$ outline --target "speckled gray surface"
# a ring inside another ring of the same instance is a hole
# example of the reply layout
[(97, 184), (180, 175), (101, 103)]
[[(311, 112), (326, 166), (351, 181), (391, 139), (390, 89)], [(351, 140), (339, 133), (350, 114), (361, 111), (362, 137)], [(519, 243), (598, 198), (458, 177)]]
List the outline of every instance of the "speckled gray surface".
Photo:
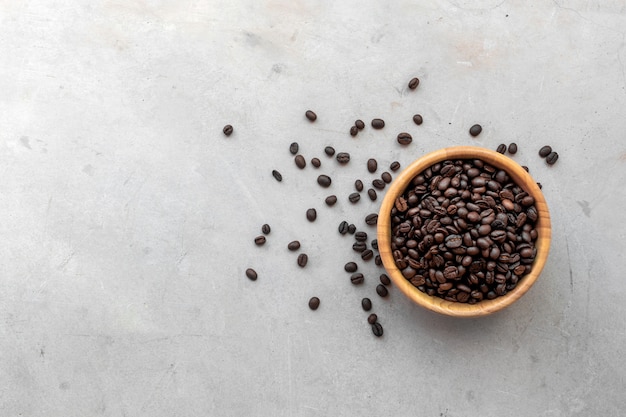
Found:
[[(621, 416), (626, 408), (625, 244), (626, 120), (626, 10), (620, 1), (484, 1), (479, 8), (471, 1), (379, 2), (370, 0), (331, 4), (296, 1), (182, 1), (0, 2), (0, 236), (0, 414), (8, 416), (414, 416)], [(356, 258), (349, 238), (338, 235), (335, 227), (345, 218), (368, 232), (362, 217), (378, 208), (366, 198), (353, 206), (346, 200), (355, 179), (372, 180), (364, 161), (375, 155), (383, 168), (396, 158), (405, 166), (425, 152), (452, 145), (495, 146), (514, 141), (521, 147), (516, 157), (542, 184), (552, 214), (553, 246), (544, 272), (532, 290), (510, 309), (483, 319), (455, 320), (419, 309), (394, 289), (385, 301), (373, 291), (379, 270), (371, 263), (360, 263), (367, 284), (359, 288), (351, 286), (342, 264)], [(298, 140), (303, 156), (319, 158), (334, 183), (328, 191), (316, 186), (313, 166), (298, 171), (287, 148)], [(359, 302), (369, 295), (386, 333), (381, 339), (373, 337)], [(380, 132), (367, 127), (355, 140), (347, 134), (354, 119), (384, 118), (388, 125)], [(351, 153), (352, 161), (344, 168), (322, 153), (326, 144)], [(299, 238), (310, 264), (301, 270), (285, 245)], [(535, 153), (548, 142), (562, 157), (550, 168)], [(252, 242), (266, 221), (273, 227), (266, 246), (257, 249)], [(413, 133), (414, 143), (404, 150), (393, 139), (403, 129)], [(321, 201), (332, 191), (341, 201), (330, 210)], [(318, 208), (318, 221), (309, 224), (303, 215), (308, 207)], [(306, 303), (313, 294), (322, 299), (320, 309), (312, 313)], [(243, 274), (248, 265), (258, 270), (259, 280), (251, 283)], [(466, 131), (476, 121), (485, 127), (475, 140)], [(413, 75), (421, 78), (419, 89), (410, 92), (405, 86)], [(309, 123), (302, 114), (309, 108), (318, 112), (317, 123)], [(425, 116), (422, 127), (411, 124), (414, 112)], [(236, 130), (228, 139), (220, 131), (227, 122)], [(270, 177), (272, 168), (283, 172), (282, 184)]]

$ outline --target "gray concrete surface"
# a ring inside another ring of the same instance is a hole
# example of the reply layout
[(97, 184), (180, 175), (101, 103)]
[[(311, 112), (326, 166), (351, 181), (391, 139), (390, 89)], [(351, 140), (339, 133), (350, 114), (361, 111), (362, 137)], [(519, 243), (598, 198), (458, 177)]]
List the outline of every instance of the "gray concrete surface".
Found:
[[(336, 4), (296, 1), (4, 1), (0, 2), (0, 406), (1, 416), (585, 416), (622, 416), (626, 409), (626, 281), (624, 275), (626, 180), (626, 8), (621, 1), (405, 1), (393, 3), (369, 0)], [(474, 144), (490, 148), (513, 141), (519, 144), (518, 160), (543, 184), (553, 219), (553, 245), (545, 271), (530, 292), (509, 309), (484, 319), (460, 320), (435, 315), (411, 304), (396, 288), (385, 301), (373, 292), (380, 270), (371, 263), (360, 263), (368, 281), (361, 289), (351, 286), (341, 266), (355, 257), (349, 239), (337, 235), (336, 225), (345, 218), (366, 230), (362, 217), (378, 208), (366, 199), (353, 206), (346, 201), (355, 179), (372, 180), (364, 161), (374, 155), (384, 167), (396, 158), (405, 166), (423, 153), (446, 146)], [(315, 185), (316, 169), (297, 170), (287, 149), (294, 139), (307, 159), (319, 156), (341, 202), (329, 210), (321, 201), (330, 192)], [(386, 335), (374, 338), (359, 303), (363, 296), (371, 297)], [(354, 140), (346, 132), (357, 117), (367, 121), (382, 116), (388, 125), (382, 132), (367, 128)], [(297, 237), (310, 257), (308, 267), (300, 269), (285, 244)], [(326, 144), (352, 153), (352, 163), (342, 168), (321, 152)], [(562, 155), (556, 166), (547, 167), (535, 152), (548, 142)], [(251, 242), (266, 221), (273, 227), (268, 243), (259, 249)], [(402, 150), (393, 137), (406, 129), (416, 138), (411, 147)], [(485, 127), (479, 138), (471, 139), (466, 130), (476, 121)], [(256, 267), (260, 278), (253, 283), (243, 276), (246, 266)], [(308, 224), (303, 211), (317, 206), (318, 221)], [(417, 91), (407, 91), (407, 81), (416, 74), (422, 81)], [(306, 307), (312, 294), (323, 300), (316, 313)], [(320, 116), (314, 125), (303, 118), (309, 107)], [(220, 131), (229, 122), (236, 132), (227, 140)], [(426, 121), (418, 128), (410, 119), (418, 111)], [(279, 168), (285, 179), (278, 184), (269, 173)]]

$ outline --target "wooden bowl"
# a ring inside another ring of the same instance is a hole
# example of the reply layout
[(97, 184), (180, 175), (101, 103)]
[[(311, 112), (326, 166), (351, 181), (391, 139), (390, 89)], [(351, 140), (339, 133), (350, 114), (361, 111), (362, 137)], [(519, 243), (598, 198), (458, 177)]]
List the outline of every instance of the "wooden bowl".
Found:
[[(527, 292), (537, 279), (547, 260), (551, 238), (551, 229), (549, 212), (544, 196), (533, 178), (515, 161), (497, 152), (483, 148), (466, 146), (459, 146), (439, 150), (425, 155), (415, 161), (400, 173), (392, 183), (383, 200), (378, 218), (377, 235), (379, 250), (384, 266), (395, 285), (410, 299), (421, 306), (438, 313), (458, 317), (475, 317), (488, 315), (509, 306)], [(405, 278), (397, 267), (393, 258), (391, 247), (391, 211), (398, 196), (402, 194), (415, 176), (434, 164), (449, 159), (480, 159), (497, 168), (504, 169), (516, 183), (534, 198), (538, 216), (535, 227), (538, 233), (535, 243), (537, 253), (530, 273), (520, 278), (516, 287), (504, 295), (491, 300), (484, 300), (474, 304), (448, 301), (438, 297), (430, 296), (416, 288)]]

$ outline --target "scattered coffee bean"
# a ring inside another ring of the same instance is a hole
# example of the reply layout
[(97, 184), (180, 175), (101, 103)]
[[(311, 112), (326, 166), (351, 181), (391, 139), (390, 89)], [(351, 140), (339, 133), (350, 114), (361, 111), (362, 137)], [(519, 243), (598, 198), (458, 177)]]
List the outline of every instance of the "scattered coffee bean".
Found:
[(506, 144), (499, 144), (496, 150), (499, 153), (504, 154), (506, 152), (507, 148)]
[(397, 161), (395, 161), (390, 164), (390, 170), (394, 172), (396, 172), (401, 166), (399, 162)]
[(371, 126), (375, 129), (380, 129), (384, 128), (385, 124), (384, 120), (376, 118), (371, 121)]
[(379, 323), (377, 322), (372, 325), (371, 326), (373, 334), (377, 337), (382, 337), (384, 332), (383, 329), (382, 325)]
[(325, 154), (329, 156), (333, 156), (335, 153), (335, 149), (332, 147), (330, 146), (326, 146), (324, 150)]
[(370, 173), (372, 173), (376, 172), (377, 168), (377, 162), (375, 159), (371, 158), (367, 160), (367, 168)]
[(306, 211), (306, 217), (310, 222), (314, 222), (315, 221), (317, 217), (317, 213), (315, 208), (311, 208)]
[(372, 325), (376, 323), (377, 321), (377, 315), (373, 313), (369, 315), (367, 320), (370, 325)]
[(293, 251), (297, 251), (301, 246), (300, 242), (296, 240), (291, 242), (290, 242), (287, 247), (288, 247), (288, 250)]
[(355, 182), (355, 189), (359, 192), (363, 191), (364, 186), (362, 181), (359, 179), (358, 178)]
[(363, 283), (364, 281), (364, 275), (361, 273), (353, 273), (350, 278), (351, 283), (354, 285), (359, 285)]
[(411, 79), (408, 84), (408, 87), (413, 90), (414, 89), (416, 89), (419, 84), (419, 79), (416, 77), (415, 77)]
[(266, 243), (266, 239), (265, 236), (260, 235), (262, 236), (257, 236), (254, 240), (255, 244), (259, 246), (261, 246), (265, 244)]
[(403, 133), (398, 134), (397, 138), (397, 142), (402, 145), (409, 145), (412, 141), (412, 137), (409, 133), (405, 132), (401, 132)]
[(263, 234), (267, 235), (268, 234), (271, 232), (271, 228), (270, 228), (269, 224), (264, 224), (261, 229)]
[(372, 185), (377, 189), (381, 190), (385, 188), (385, 182), (379, 179), (376, 179), (372, 181)]
[(529, 172), (529, 168), (528, 167), (524, 165), (524, 166), (521, 167), (527, 172)]
[(382, 265), (382, 259), (380, 255), (376, 255), (374, 259), (375, 265), (380, 266)]
[(298, 153), (299, 147), (298, 143), (296, 142), (291, 143), (291, 144), (289, 149), (291, 154), (295, 155)]
[(352, 249), (356, 252), (362, 253), (363, 252), (367, 249), (367, 245), (365, 242), (361, 242), (357, 241), (358, 242), (353, 243)]
[(317, 181), (319, 185), (325, 188), (329, 187), (331, 185), (332, 181), (330, 177), (326, 175), (320, 175), (319, 177), (318, 175)]
[(381, 297), (385, 297), (388, 295), (388, 291), (386, 287), (383, 285), (382, 284), (378, 284), (376, 288), (376, 290), (377, 294)]
[(387, 286), (391, 284), (391, 280), (390, 280), (389, 276), (383, 273), (383, 274), (380, 275), (380, 281), (382, 284)]
[(542, 188), (542, 184), (538, 182), (537, 181), (537, 185), (541, 190)]
[(344, 267), (345, 271), (351, 273), (356, 272), (358, 268), (358, 265), (354, 262), (349, 262), (344, 265)]
[(364, 242), (366, 241), (368, 237), (367, 233), (362, 231), (359, 231), (355, 233), (355, 240), (360, 242)]
[(355, 234), (356, 230), (356, 226), (353, 224), (349, 224), (348, 229), (348, 233), (353, 234)]
[(313, 167), (318, 168), (321, 166), (321, 161), (317, 158), (312, 158), (311, 161), (311, 165), (312, 163)]
[(482, 131), (482, 129), (481, 125), (477, 124), (476, 124), (472, 126), (469, 131), (470, 135), (474, 137), (478, 136)]
[(225, 136), (229, 136), (233, 133), (233, 129), (232, 125), (228, 124), (229, 125), (225, 125), (223, 129), (223, 132)]
[(360, 195), (358, 192), (354, 192), (349, 195), (349, 200), (351, 203), (355, 203), (359, 201), (360, 199)]
[(371, 242), (371, 245), (374, 250), (378, 250), (378, 243), (377, 239), (373, 239)]
[(328, 206), (332, 206), (337, 202), (337, 198), (335, 195), (331, 195), (327, 197), (326, 196), (325, 202)]
[(339, 233), (343, 235), (347, 233), (348, 233), (349, 225), (347, 221), (343, 221), (339, 224), (338, 229)]
[(508, 152), (511, 154), (516, 154), (518, 149), (516, 143), (511, 143), (508, 147)]
[(305, 254), (303, 253), (299, 255), (297, 259), (297, 263), (300, 267), (304, 268), (306, 265), (308, 261), (308, 256)]
[(421, 125), (423, 122), (423, 118), (420, 114), (416, 114), (413, 116), (413, 120), (416, 125)]
[(320, 299), (317, 297), (311, 297), (308, 304), (310, 309), (313, 310), (317, 310), (320, 304)]
[(557, 161), (559, 156), (558, 153), (553, 151), (546, 157), (546, 160), (547, 164), (552, 165)]
[(282, 180), (282, 176), (277, 170), (273, 170), (272, 173), (273, 177), (279, 182), (283, 181)]
[(381, 175), (381, 179), (386, 183), (388, 184), (391, 183), (392, 179), (392, 177), (390, 173), (388, 172), (383, 172)]
[(355, 126), (351, 126), (349, 132), (352, 137), (355, 137), (358, 133), (358, 128)]
[(377, 223), (378, 218), (378, 214), (374, 213), (370, 213), (372, 214), (368, 214), (365, 219), (366, 224), (371, 225), (376, 225)]
[(305, 114), (306, 118), (312, 122), (316, 120), (317, 118), (317, 117), (316, 113), (310, 110), (307, 110)]
[(341, 152), (337, 154), (336, 158), (339, 163), (344, 164), (348, 163), (350, 160), (350, 154), (346, 152)]
[(298, 168), (303, 169), (305, 168), (306, 164), (305, 158), (301, 155), (297, 155), (294, 159), (295, 163)]
[(364, 261), (368, 261), (372, 259), (374, 255), (373, 251), (370, 249), (366, 249), (361, 253), (361, 257)]
[(254, 269), (250, 268), (249, 268), (247, 269), (246, 269), (245, 273), (248, 278), (253, 281), (257, 280), (257, 273)]
[(368, 194), (369, 198), (373, 201), (376, 201), (377, 198), (377, 194), (375, 190), (371, 188), (369, 189), (368, 190)]
[(550, 146), (546, 145), (547, 146), (543, 146), (539, 151), (539, 156), (544, 158), (548, 156), (552, 151), (552, 149)]
[(362, 307), (364, 311), (370, 311), (372, 307), (372, 303), (370, 299), (368, 298), (363, 298), (361, 302)]
[(355, 122), (355, 126), (356, 126), (358, 130), (363, 130), (365, 126), (365, 124), (362, 120), (358, 119)]

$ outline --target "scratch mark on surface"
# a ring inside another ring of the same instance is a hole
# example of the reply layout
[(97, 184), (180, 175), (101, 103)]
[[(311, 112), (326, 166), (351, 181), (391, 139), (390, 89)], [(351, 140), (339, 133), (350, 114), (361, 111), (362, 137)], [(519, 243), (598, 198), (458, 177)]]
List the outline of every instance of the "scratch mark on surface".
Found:
[(569, 243), (567, 237), (566, 239), (566, 249), (568, 260), (569, 275), (570, 283), (570, 289), (573, 294), (574, 281), (573, 283), (573, 274), (571, 264), (571, 258), (569, 250)]
[(29, 143), (29, 138), (26, 136), (22, 136), (20, 139), (20, 141), (24, 147), (25, 147), (32, 150), (32, 149)]
[(577, 201), (577, 203), (580, 207), (581, 205), (582, 210), (585, 215), (585, 216), (589, 218), (591, 213), (591, 209), (589, 205), (589, 202), (585, 200), (581, 200), (583, 201)]
[(64, 269), (73, 257), (75, 252), (73, 250), (57, 267), (58, 270), (60, 270)]

